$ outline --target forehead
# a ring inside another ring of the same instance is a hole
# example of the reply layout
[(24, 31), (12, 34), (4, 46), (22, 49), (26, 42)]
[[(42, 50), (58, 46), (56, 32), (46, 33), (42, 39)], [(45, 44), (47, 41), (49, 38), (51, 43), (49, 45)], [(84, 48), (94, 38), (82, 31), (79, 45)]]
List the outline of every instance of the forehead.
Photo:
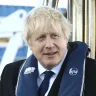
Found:
[(45, 25), (42, 24), (37, 26), (34, 32), (32, 33), (38, 35), (49, 33), (51, 34), (52, 33), (57, 33), (58, 34), (63, 33), (62, 30), (61, 25), (58, 23), (48, 23), (50, 22), (43, 24)]

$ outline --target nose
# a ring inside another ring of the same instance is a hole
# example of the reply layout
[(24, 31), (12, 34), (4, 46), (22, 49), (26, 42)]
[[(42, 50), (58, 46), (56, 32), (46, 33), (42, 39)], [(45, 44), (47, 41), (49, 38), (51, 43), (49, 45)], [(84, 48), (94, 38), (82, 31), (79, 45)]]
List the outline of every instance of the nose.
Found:
[(54, 46), (54, 40), (53, 42), (52, 38), (48, 37), (47, 39), (46, 37), (46, 43), (45, 47), (48, 49), (55, 47)]

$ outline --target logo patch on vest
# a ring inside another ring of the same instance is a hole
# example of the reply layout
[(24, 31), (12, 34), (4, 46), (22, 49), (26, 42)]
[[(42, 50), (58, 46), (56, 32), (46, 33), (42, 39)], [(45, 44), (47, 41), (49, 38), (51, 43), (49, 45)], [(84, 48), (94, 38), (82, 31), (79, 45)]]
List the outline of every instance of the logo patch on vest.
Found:
[(78, 74), (78, 69), (76, 68), (70, 68), (69, 70), (69, 74), (73, 76)]
[(29, 74), (35, 71), (35, 67), (30, 67), (26, 68), (26, 69), (24, 73), (25, 74)]

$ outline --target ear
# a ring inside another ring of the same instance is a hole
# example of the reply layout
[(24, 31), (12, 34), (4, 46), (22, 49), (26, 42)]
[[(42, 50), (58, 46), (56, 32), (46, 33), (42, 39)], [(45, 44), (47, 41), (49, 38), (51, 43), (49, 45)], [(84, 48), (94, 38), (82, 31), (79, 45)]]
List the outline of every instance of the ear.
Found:
[(32, 50), (32, 45), (29, 45), (28, 49), (31, 50)]
[(67, 48), (68, 46), (68, 41), (69, 43), (68, 39), (65, 39), (66, 45)]
[(67, 38), (66, 41), (67, 45), (69, 41), (68, 40)]
[(32, 50), (32, 42), (29, 42), (28, 45), (28, 50)]
[(67, 45), (68, 43), (69, 42), (67, 38), (66, 37), (65, 41)]
[(28, 45), (29, 49), (32, 50), (33, 43), (31, 42), (29, 42)]
[(32, 49), (31, 51), (30, 47), (28, 47), (27, 56), (28, 58), (32, 53)]

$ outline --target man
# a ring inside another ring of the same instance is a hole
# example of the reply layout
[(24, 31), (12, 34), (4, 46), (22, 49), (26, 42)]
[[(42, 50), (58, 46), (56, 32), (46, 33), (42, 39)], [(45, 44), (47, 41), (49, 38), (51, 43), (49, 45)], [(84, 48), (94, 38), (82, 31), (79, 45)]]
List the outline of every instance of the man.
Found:
[(96, 61), (92, 59), (87, 57), (89, 50), (88, 46), (85, 43), (81, 42), (72, 42), (68, 43), (69, 38), (71, 29), (71, 26), (64, 16), (59, 11), (52, 8), (46, 7), (38, 7), (40, 8), (35, 8), (30, 12), (26, 18), (25, 25), (24, 38), (29, 47), (32, 51), (33, 55), (30, 56), (25, 60), (18, 61), (7, 65), (4, 69), (1, 78), (1, 94), (0, 96), (96, 96), (96, 76), (95, 78), (96, 72)]

